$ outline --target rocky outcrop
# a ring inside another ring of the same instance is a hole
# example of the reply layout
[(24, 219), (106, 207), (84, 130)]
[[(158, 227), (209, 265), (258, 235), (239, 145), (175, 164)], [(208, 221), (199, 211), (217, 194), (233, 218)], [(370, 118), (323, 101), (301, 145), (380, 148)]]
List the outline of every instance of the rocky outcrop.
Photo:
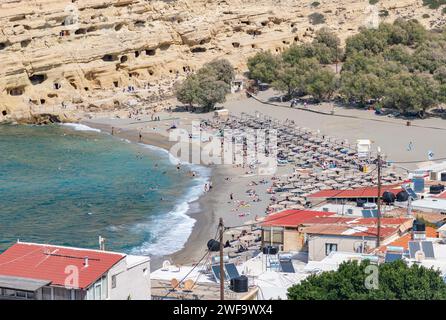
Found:
[[(397, 17), (416, 18), (429, 27), (438, 27), (444, 23), (440, 10), (431, 10), (422, 6), (422, 0), (380, 0), (377, 6), (370, 7), (368, 0), (320, 0), (318, 7), (314, 1), (278, 0), (189, 0), (167, 1), (132, 0), (1, 0), (0, 5), (0, 120), (32, 118), (37, 114), (61, 114), (86, 110), (128, 106), (136, 99), (155, 102), (169, 96), (174, 82), (197, 69), (204, 63), (216, 58), (228, 58), (242, 74), (247, 57), (261, 50), (282, 51), (292, 43), (310, 41), (316, 30), (326, 25), (344, 38), (356, 32), (360, 26), (375, 24), (383, 20), (391, 21)], [(309, 16), (316, 12), (322, 14), (325, 20), (324, 24), (311, 24)]]

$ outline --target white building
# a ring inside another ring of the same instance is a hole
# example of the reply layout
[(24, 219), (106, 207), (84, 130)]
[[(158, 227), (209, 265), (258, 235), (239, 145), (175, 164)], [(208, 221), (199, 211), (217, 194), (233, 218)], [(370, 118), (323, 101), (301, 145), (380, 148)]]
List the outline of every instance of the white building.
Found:
[(417, 210), (425, 212), (434, 213), (446, 214), (446, 199), (441, 198), (437, 197), (434, 197), (430, 198), (426, 198), (418, 200), (413, 201), (411, 202), (411, 206), (413, 210)]
[(446, 160), (445, 162), (437, 163), (433, 163), (430, 165), (426, 165), (428, 166), (421, 167), (413, 171), (409, 174), (409, 178), (411, 178), (415, 175), (425, 175), (429, 177), (429, 180), (434, 181), (446, 181)]
[(143, 300), (150, 299), (151, 294), (150, 279), (150, 257), (134, 256), (113, 252), (42, 244), (18, 242), (12, 246), (0, 255), (0, 299), (56, 300), (117, 300), (126, 299)]

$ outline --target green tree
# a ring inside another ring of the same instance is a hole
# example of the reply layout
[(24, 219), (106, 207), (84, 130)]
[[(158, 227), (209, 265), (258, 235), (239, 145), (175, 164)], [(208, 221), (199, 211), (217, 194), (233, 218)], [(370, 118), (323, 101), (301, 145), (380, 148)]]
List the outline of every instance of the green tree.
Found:
[(276, 75), (275, 79), (272, 83), (272, 87), (277, 90), (281, 91), (286, 92), (287, 97), (291, 97), (297, 94), (303, 95), (305, 91), (305, 86), (304, 77), (301, 71), (298, 66), (293, 66), (289, 64), (282, 63), (276, 71)]
[(361, 28), (360, 33), (351, 37), (346, 40), (346, 55), (349, 56), (357, 52), (361, 52), (365, 55), (374, 55), (383, 52), (388, 45), (388, 40), (386, 36), (386, 33), (379, 29), (371, 29)]
[(209, 75), (204, 76), (200, 77), (199, 82), (200, 89), (197, 95), (197, 104), (203, 107), (205, 112), (210, 111), (214, 107), (216, 103), (223, 103), (227, 94), (229, 85), (223, 81), (219, 80), (214, 76)]
[(308, 80), (309, 73), (315, 70), (320, 68), (318, 61), (314, 58), (303, 58), (294, 64), (282, 62), (277, 69), (276, 74), (276, 78), (272, 84), (275, 89), (286, 92), (288, 97), (292, 97), (296, 95), (303, 95), (307, 94), (307, 88)]
[(378, 288), (374, 289), (369, 289), (365, 286), (366, 278), (371, 272), (366, 272), (366, 268), (371, 264), (366, 260), (360, 263), (353, 261), (342, 263), (337, 271), (324, 272), (318, 275), (311, 275), (299, 284), (293, 286), (288, 289), (288, 298), (292, 300), (434, 300), (442, 300), (446, 299), (446, 284), (441, 277), (440, 272), (414, 264), (409, 267), (404, 261), (400, 260), (390, 263), (386, 263), (378, 265)]
[(318, 56), (320, 63), (325, 64), (334, 63), (343, 59), (343, 51), (340, 45), (340, 40), (338, 36), (327, 28), (320, 28), (316, 33), (315, 39), (313, 40), (313, 44), (316, 48), (316, 52)]
[(176, 96), (179, 101), (190, 106), (196, 104), (202, 107), (204, 111), (209, 111), (214, 107), (216, 103), (221, 103), (225, 101), (226, 94), (230, 92), (230, 85), (234, 75), (234, 71), (231, 64), (226, 60), (215, 60), (199, 69), (196, 74), (189, 75), (182, 83), (177, 86), (176, 91)]
[(315, 55), (315, 51), (312, 45), (310, 44), (305, 44), (301, 45), (293, 44), (285, 50), (283, 52), (281, 56), (282, 60), (286, 63), (292, 66), (298, 65), (301, 61), (301, 60), (305, 58), (312, 57)]
[(395, 108), (403, 112), (421, 111), (423, 113), (430, 108), (438, 104), (440, 100), (439, 91), (439, 86), (431, 77), (423, 75), (404, 73), (402, 73), (392, 77), (386, 81), (385, 90), (384, 105), (391, 108)]
[(264, 52), (260, 52), (253, 56), (248, 59), (247, 63), (249, 71), (250, 78), (258, 80), (262, 82), (271, 83), (275, 78), (275, 73), (279, 63), (278, 58), (274, 56), (271, 52), (268, 51)]
[(399, 63), (405, 66), (410, 68), (412, 64), (412, 58), (411, 54), (409, 50), (406, 46), (402, 45), (396, 45), (387, 49), (383, 52), (383, 56), (386, 61), (394, 61)]
[(184, 104), (191, 106), (198, 102), (198, 98), (200, 90), (200, 84), (199, 77), (195, 74), (193, 74), (188, 76), (185, 80), (176, 87), (176, 96), (177, 100)]
[(312, 95), (314, 99), (318, 101), (325, 100), (331, 98), (336, 89), (336, 84), (337, 84), (334, 72), (323, 68), (318, 68), (312, 72), (308, 72), (305, 78), (306, 88), (306, 92), (311, 95)]
[(230, 86), (235, 77), (235, 73), (234, 69), (232, 65), (228, 60), (224, 59), (217, 59), (205, 64), (204, 68), (209, 68), (213, 69), (216, 76), (217, 80), (220, 80), (224, 82)]
[(340, 90), (341, 94), (347, 102), (358, 103), (364, 107), (368, 100), (379, 100), (383, 95), (383, 79), (372, 73), (367, 73), (343, 72), (341, 79)]
[(396, 28), (400, 28), (405, 31), (406, 35), (404, 38), (404, 41), (400, 42), (408, 46), (418, 45), (422, 43), (428, 39), (428, 33), (424, 26), (420, 24), (417, 20), (411, 19), (412, 20), (407, 20), (399, 18), (394, 21), (395, 30), (399, 30)]

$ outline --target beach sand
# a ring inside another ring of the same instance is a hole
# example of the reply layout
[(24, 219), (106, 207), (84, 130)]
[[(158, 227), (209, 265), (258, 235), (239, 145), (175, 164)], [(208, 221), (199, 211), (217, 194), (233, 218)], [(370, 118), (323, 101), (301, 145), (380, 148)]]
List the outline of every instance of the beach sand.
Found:
[[(289, 108), (289, 103), (283, 103), (281, 107), (263, 104), (251, 98), (242, 98), (231, 98), (223, 106), (235, 114), (260, 112), (280, 120), (291, 119), (298, 126), (320, 131), (325, 134), (339, 138), (348, 139), (354, 143), (356, 139), (371, 139), (375, 148), (379, 145), (390, 160), (401, 161), (427, 159), (427, 151), (432, 150), (435, 154), (435, 158), (446, 155), (446, 121), (439, 119), (412, 120), (413, 126), (406, 126), (406, 120), (375, 116), (372, 111), (335, 107), (328, 103), (308, 107), (314, 110), (328, 112), (334, 110), (337, 115), (353, 116), (358, 118), (338, 117)], [(192, 233), (183, 249), (168, 257), (153, 258), (154, 268), (162, 263), (162, 259), (168, 259), (180, 265), (196, 263), (205, 254), (207, 241), (215, 236), (219, 218), (222, 217), (226, 226), (235, 226), (264, 215), (269, 202), (270, 195), (265, 192), (270, 185), (270, 176), (245, 176), (244, 169), (226, 165), (213, 165), (211, 179), (213, 187), (211, 191), (206, 193), (191, 205), (188, 214), (196, 220)], [(147, 115), (135, 119), (113, 118), (105, 115), (92, 119), (86, 119), (83, 123), (110, 133), (113, 125), (116, 136), (135, 142), (139, 142), (139, 131), (142, 135), (142, 142), (169, 150), (175, 142), (168, 141), (170, 126), (175, 123), (176, 127), (190, 129), (192, 121), (211, 118), (213, 113), (203, 114), (193, 114), (185, 112), (160, 112), (156, 114), (163, 121), (151, 121), (151, 117)], [(261, 202), (253, 202), (245, 192), (254, 187)], [(271, 89), (258, 95), (261, 100), (271, 99), (275, 94)], [(279, 167), (278, 176), (292, 172), (292, 167)], [(236, 200), (249, 201), (249, 207), (238, 207)], [(250, 185), (252, 181), (257, 182), (264, 178), (269, 180), (269, 184)], [(403, 166), (411, 169), (421, 164), (408, 164)], [(234, 194), (235, 201), (231, 202), (229, 198), (230, 193)], [(407, 146), (412, 141), (413, 149), (408, 151)]]

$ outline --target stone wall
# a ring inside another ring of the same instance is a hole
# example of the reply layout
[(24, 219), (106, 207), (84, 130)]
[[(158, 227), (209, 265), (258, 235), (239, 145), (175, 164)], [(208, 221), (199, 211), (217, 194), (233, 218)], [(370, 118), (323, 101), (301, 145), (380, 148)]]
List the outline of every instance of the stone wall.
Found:
[[(167, 1), (132, 0), (1, 0), (0, 5), (0, 121), (11, 119), (29, 118), (35, 113), (59, 113), (66, 109), (86, 108), (109, 109), (128, 103), (129, 95), (122, 92), (129, 86), (136, 88), (131, 99), (161, 100), (171, 95), (174, 83), (214, 58), (228, 58), (241, 74), (244, 70), (247, 57), (261, 50), (280, 52), (293, 43), (311, 41), (315, 31), (322, 26), (327, 26), (339, 34), (342, 39), (357, 32), (358, 27), (377, 23), (376, 19), (390, 21), (398, 17), (417, 18), (428, 27), (441, 26), (444, 22), (440, 10), (433, 11), (422, 6), (422, 0), (379, 0), (379, 7), (371, 7), (367, 0), (320, 0), (316, 8), (311, 0), (189, 0)], [(315, 11), (325, 16), (325, 24), (312, 24), (308, 16)], [(378, 17), (379, 10), (388, 10), (389, 16)], [(430, 14), (429, 18), (421, 18), (424, 13)]]

